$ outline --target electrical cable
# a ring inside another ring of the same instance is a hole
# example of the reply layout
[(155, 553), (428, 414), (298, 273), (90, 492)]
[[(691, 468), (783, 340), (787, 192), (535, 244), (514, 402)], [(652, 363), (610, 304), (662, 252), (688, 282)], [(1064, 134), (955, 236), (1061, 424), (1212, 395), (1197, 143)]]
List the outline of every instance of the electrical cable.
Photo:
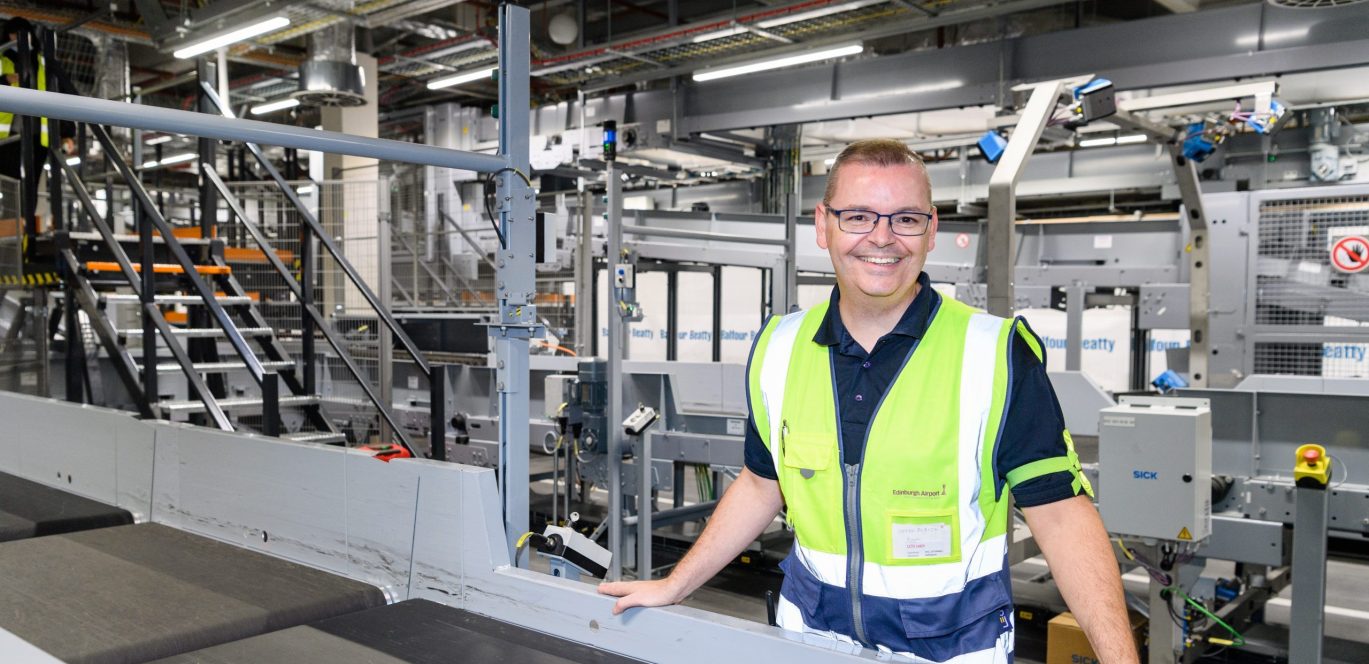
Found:
[(516, 542), (515, 556), (514, 563), (514, 567), (518, 567), (522, 552), (530, 539), (535, 533), (530, 531), (523, 534)]
[(492, 201), (495, 177), (505, 172), (512, 172), (517, 175), (526, 183), (528, 187), (532, 188), (530, 178), (514, 167), (505, 167), (489, 173), (484, 182), (483, 202), (487, 215), (499, 241), (501, 249), (507, 249), (507, 242), (496, 217), (493, 212)]
[(1246, 645), (1242, 634), (1213, 613), (1204, 606), (1186, 594), (1181, 588), (1176, 585), (1172, 588), (1184, 599), (1187, 604), (1229, 632), (1234, 638), (1228, 642), (1224, 639), (1215, 640), (1209, 637), (1208, 641), (1218, 645), (1226, 645), (1240, 647)]

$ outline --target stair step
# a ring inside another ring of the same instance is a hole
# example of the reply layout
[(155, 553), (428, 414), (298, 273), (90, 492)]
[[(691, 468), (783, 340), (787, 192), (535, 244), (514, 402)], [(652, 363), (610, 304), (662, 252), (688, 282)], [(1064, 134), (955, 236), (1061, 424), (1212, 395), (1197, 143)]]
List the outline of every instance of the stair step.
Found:
[[(93, 273), (112, 273), (121, 272), (122, 268), (119, 263), (112, 261), (87, 261), (84, 265), (85, 271)], [(214, 265), (194, 265), (195, 271), (200, 274), (209, 275), (231, 275), (231, 267)], [(186, 274), (185, 268), (179, 264), (159, 263), (153, 263), (153, 270), (154, 274)], [(141, 263), (132, 263), (133, 271), (141, 273), (142, 269)]]
[[(178, 337), (193, 338), (219, 338), (226, 337), (225, 331), (220, 328), (173, 328), (173, 334)], [(267, 327), (238, 327), (238, 332), (245, 337), (267, 337), (274, 336), (274, 329)], [(140, 337), (143, 333), (142, 328), (119, 329), (118, 334), (127, 337)]]
[[(225, 362), (194, 363), (192, 367), (199, 373), (221, 373), (246, 369), (246, 365), (240, 361), (229, 361)], [(261, 366), (267, 370), (294, 369), (297, 365), (291, 361), (262, 361)], [(182, 369), (181, 364), (174, 362), (157, 364), (157, 372), (162, 373), (180, 373)], [(137, 369), (141, 371), (143, 367), (139, 364)]]
[[(204, 304), (204, 299), (196, 295), (156, 295), (154, 299), (158, 304), (176, 304), (191, 305)], [(215, 298), (219, 304), (227, 306), (252, 304), (253, 300), (248, 296), (233, 296), (221, 295)], [(101, 296), (105, 302), (134, 303), (141, 302), (136, 294), (110, 293)]]
[[(261, 397), (236, 397), (217, 400), (219, 407), (224, 410), (245, 410), (260, 409), (263, 403)], [(188, 401), (163, 401), (159, 404), (163, 410), (172, 413), (182, 413), (201, 412), (205, 410), (204, 404), (198, 400)], [(321, 399), (317, 396), (283, 396), (278, 399), (281, 406), (288, 406), (297, 407), (317, 404)]]
[[(80, 232), (76, 231), (70, 233), (70, 239), (80, 241), (103, 242), (103, 238), (99, 232), (93, 231)], [(204, 246), (209, 245), (211, 241), (201, 238), (176, 237), (180, 244), (184, 246)], [(142, 239), (136, 234), (116, 234), (115, 239), (121, 243), (136, 243)], [(159, 244), (163, 243), (162, 237), (154, 232), (153, 239), (154, 243)]]
[(285, 434), (280, 438), (296, 442), (303, 442), (329, 444), (340, 443), (347, 443), (346, 435), (341, 433), (319, 432), (314, 432), (301, 432)]

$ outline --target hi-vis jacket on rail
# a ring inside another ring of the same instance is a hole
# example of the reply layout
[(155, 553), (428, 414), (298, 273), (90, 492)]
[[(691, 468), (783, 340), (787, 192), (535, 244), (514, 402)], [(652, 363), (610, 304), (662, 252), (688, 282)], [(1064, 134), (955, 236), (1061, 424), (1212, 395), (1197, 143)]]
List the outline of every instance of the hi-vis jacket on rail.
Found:
[(777, 618), (784, 629), (873, 647), (923, 661), (969, 663), (1008, 662), (1013, 646), (1013, 618), (1006, 532), (1009, 521), (1008, 487), (1054, 472), (1069, 471), (1090, 495), (1067, 432), (1067, 455), (1032, 462), (1007, 474), (1007, 487), (995, 480), (993, 458), (1008, 407), (1013, 333), (1021, 335), (1039, 359), (1041, 342), (1022, 321), (994, 317), (945, 297), (922, 338), (913, 348), (870, 423), (863, 459), (857, 464), (843, 463), (843, 442), (830, 349), (811, 340), (830, 303), (770, 320), (756, 346), (748, 376), (748, 392), (757, 427), (773, 459), (797, 542), (783, 566), (786, 574)]

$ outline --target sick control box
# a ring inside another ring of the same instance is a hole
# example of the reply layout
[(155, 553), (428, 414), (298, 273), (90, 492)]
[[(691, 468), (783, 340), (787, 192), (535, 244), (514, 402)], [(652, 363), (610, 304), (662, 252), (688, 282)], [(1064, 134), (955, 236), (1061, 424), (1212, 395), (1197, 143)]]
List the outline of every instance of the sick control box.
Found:
[(1099, 509), (1107, 530), (1113, 534), (1167, 541), (1196, 543), (1205, 540), (1211, 532), (1212, 442), (1210, 404), (1207, 399), (1170, 397), (1122, 396), (1118, 405), (1100, 410), (1099, 442), (1099, 485), (1097, 489)]

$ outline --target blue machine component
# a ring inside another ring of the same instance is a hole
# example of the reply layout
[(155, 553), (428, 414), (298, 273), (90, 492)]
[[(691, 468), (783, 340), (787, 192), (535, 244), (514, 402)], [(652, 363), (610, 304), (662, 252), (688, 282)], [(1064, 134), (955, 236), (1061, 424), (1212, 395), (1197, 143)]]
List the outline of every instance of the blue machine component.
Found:
[(1209, 157), (1216, 150), (1217, 142), (1207, 137), (1204, 132), (1205, 125), (1202, 121), (1189, 125), (1187, 137), (1183, 144), (1183, 156), (1192, 161), (1200, 163)]
[(1007, 145), (1007, 141), (1002, 135), (995, 131), (990, 130), (980, 138), (977, 144), (981, 152), (985, 157), (989, 163), (996, 163), (1005, 151)]
[(1110, 80), (1099, 77), (1096, 77), (1083, 85), (1073, 88), (1073, 95), (1076, 100), (1081, 99), (1084, 95), (1109, 87), (1113, 85)]
[(1251, 117), (1247, 120), (1247, 124), (1258, 133), (1265, 134), (1272, 132), (1279, 122), (1287, 112), (1287, 106), (1275, 99), (1271, 99), (1268, 109), (1252, 113)]
[(1181, 376), (1172, 370), (1167, 370), (1154, 379), (1151, 384), (1163, 393), (1168, 393), (1178, 389), (1189, 387), (1189, 383)]

